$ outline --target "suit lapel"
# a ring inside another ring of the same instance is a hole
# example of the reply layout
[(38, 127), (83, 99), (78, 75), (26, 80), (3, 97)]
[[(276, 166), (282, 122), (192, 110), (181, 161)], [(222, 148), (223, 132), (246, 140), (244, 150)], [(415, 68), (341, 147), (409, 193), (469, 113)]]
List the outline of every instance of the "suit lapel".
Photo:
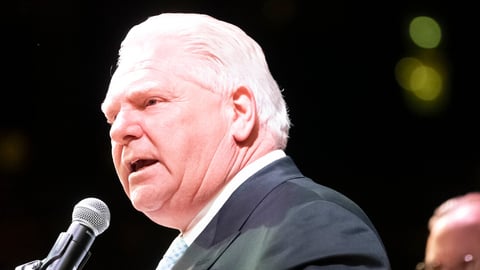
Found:
[(301, 175), (297, 168), (289, 157), (285, 157), (267, 166), (253, 175), (238, 188), (231, 196), (217, 214), (187, 250), (180, 260), (177, 263), (173, 269), (208, 269), (238, 236), (241, 232), (241, 229), (248, 218), (260, 202), (267, 196), (270, 191), (283, 182), (292, 178), (301, 177)]

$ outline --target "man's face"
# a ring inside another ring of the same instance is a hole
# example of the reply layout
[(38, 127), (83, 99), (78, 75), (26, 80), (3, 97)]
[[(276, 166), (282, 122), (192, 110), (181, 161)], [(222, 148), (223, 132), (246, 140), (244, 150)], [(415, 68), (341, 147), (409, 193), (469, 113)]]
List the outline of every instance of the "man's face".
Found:
[(233, 147), (229, 134), (230, 116), (228, 105), (220, 95), (202, 87), (185, 76), (177, 76), (182, 73), (177, 64), (169, 65), (178, 61), (187, 61), (179, 56), (174, 47), (165, 46), (160, 55), (154, 55), (156, 62), (142, 60), (148, 57), (140, 55), (138, 61), (133, 58), (120, 65), (112, 77), (106, 97), (102, 106), (102, 110), (111, 126), (110, 133), (112, 148), (112, 155), (115, 168), (125, 192), (136, 209), (144, 213), (159, 224), (171, 227), (170, 215), (175, 211), (177, 223), (182, 218), (178, 215), (198, 212), (204, 205), (225, 183), (228, 165), (231, 161), (229, 152)]

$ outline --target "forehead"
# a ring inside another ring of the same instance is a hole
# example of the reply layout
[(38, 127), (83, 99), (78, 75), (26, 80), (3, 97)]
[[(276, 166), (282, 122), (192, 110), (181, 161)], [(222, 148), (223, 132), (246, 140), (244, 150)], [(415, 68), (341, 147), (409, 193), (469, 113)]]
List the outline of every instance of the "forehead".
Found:
[(123, 92), (149, 88), (165, 86), (169, 85), (177, 74), (182, 74), (180, 69), (185, 56), (181, 49), (169, 42), (162, 43), (156, 46), (136, 42), (132, 44), (128, 43), (126, 47), (122, 47), (118, 65), (111, 79), (108, 89), (107, 96), (119, 94)]
[(159, 67), (147, 66), (143, 66), (141, 67), (134, 67), (127, 69), (120, 69), (115, 72), (111, 79), (110, 84), (108, 90), (109, 92), (113, 91), (114, 92), (125, 90), (125, 89), (136, 90), (148, 88), (155, 88), (163, 86), (167, 86), (175, 75), (167, 70), (163, 70)]
[(168, 74), (159, 70), (155, 70), (150, 68), (143, 68), (141, 69), (121, 70), (117, 70), (112, 77), (107, 91), (106, 100), (115, 99), (126, 94), (142, 90), (153, 89), (159, 89), (166, 88), (169, 84), (170, 78), (174, 75)]

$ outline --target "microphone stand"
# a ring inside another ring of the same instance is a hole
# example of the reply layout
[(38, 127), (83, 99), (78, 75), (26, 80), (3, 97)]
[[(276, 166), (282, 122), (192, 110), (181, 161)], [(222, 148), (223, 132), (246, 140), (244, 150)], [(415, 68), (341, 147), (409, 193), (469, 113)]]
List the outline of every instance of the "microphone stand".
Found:
[(18, 266), (14, 269), (17, 270), (40, 270), (42, 265), (42, 262), (39, 260), (35, 260)]
[[(54, 247), (49, 253), (45, 259), (41, 260), (36, 260), (17, 266), (14, 270), (61, 270), (65, 268), (65, 265), (59, 266), (54, 264), (55, 260), (59, 259), (64, 254), (73, 238), (73, 234), (66, 232), (61, 232), (54, 245)], [(88, 250), (84, 257), (76, 270), (82, 270), (82, 269), (86, 262), (89, 258), (91, 254)], [(66, 256), (72, 256), (70, 253)], [(93, 239), (89, 240), (93, 242)]]

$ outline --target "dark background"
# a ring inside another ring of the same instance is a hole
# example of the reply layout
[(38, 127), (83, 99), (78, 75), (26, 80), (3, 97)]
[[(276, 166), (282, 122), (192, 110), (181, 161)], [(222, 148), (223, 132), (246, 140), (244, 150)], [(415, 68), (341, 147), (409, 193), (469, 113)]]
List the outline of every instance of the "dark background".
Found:
[[(108, 127), (99, 108), (104, 96), (120, 42), (130, 27), (142, 21), (148, 16), (167, 11), (183, 11), (204, 12), (240, 26), (263, 46), (273, 74), (285, 92), (294, 125), (287, 150), (305, 174), (319, 182), (337, 189), (356, 201), (372, 219), (384, 241), (394, 270), (412, 269), (423, 257), (427, 221), (435, 206), (452, 196), (478, 189), (480, 185), (480, 152), (478, 140), (479, 87), (478, 18), (474, 7), (460, 2), (385, 1), (375, 4), (362, 1), (219, 1), (142, 0), (126, 2), (117, 1), (71, 0), (21, 1), (2, 2), (1, 21), (2, 84), (0, 142), (0, 269), (10, 269), (35, 259), (43, 259), (51, 248), (59, 233), (66, 230), (71, 221), (73, 206), (84, 197), (98, 197), (109, 205), (112, 217), (110, 228), (98, 237), (91, 249), (92, 256), (84, 269), (153, 269), (176, 232), (156, 225), (131, 207), (116, 177), (110, 157)], [(394, 67), (399, 60), (414, 53), (406, 34), (409, 20), (418, 15), (432, 16), (442, 25), (443, 39), (439, 49), (446, 60), (449, 79), (449, 95), (444, 107), (435, 114), (425, 115), (418, 113), (407, 104), (403, 90), (395, 80)]]

